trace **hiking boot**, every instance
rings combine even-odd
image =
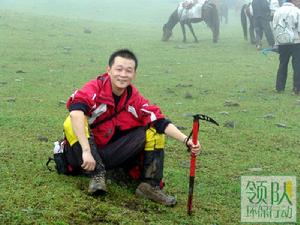
[[[155,202],[168,206],[174,206],[176,203],[176,198],[173,196],[167,195],[161,190],[159,186],[151,186],[150,184],[143,182],[137,188],[135,192],[135,193],[138,197],[142,197],[150,199]]]
[[[105,177],[105,173],[103,172],[92,177],[89,184],[88,192],[93,195],[100,195],[105,194],[107,190],[106,186]]]

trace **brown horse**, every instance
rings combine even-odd
[[[168,41],[172,35],[172,31],[176,24],[180,23],[182,29],[183,37],[183,42],[186,42],[186,35],[185,26],[186,24],[189,28],[194,38],[195,42],[199,42],[194,32],[192,25],[192,23],[196,23],[204,21],[212,31],[213,38],[212,38],[214,43],[218,42],[219,34],[219,25],[220,23],[219,18],[218,11],[215,4],[206,1],[201,8],[201,18],[192,18],[190,19],[188,18],[184,20],[180,20],[180,16],[178,13],[178,8],[171,14],[169,18],[167,23],[163,25],[163,34],[162,41]]]

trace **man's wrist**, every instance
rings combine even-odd
[[[87,153],[87,152],[91,152],[90,148],[86,147],[88,148],[82,148],[82,152]]]
[[[183,141],[184,144],[187,144],[188,138],[189,137],[185,137]]]

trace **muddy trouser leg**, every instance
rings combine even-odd
[[[71,146],[66,146],[65,150],[65,154],[68,164],[70,164],[72,168],[73,172],[73,175],[82,173],[85,174],[92,176],[96,175],[100,173],[105,173],[105,167],[101,158],[99,154],[93,139],[91,138],[90,137],[89,142],[91,149],[92,156],[93,156],[96,162],[96,166],[95,170],[91,172],[87,172],[82,169],[81,166],[83,162],[82,155],[82,150],[81,146],[78,141],[70,147]]]
[[[121,167],[125,164],[133,159],[138,157],[141,152],[143,152],[145,144],[145,127],[139,127],[132,130],[118,139],[113,142],[108,144],[99,150],[99,153],[105,165],[106,169],[110,170],[116,168]]]
[[[163,177],[164,155],[165,134],[158,134],[154,128],[149,128],[146,132],[146,140],[144,156],[144,161],[143,166],[142,177],[144,181],[152,185],[153,186],[159,186],[161,181]]]
[[[155,202],[168,206],[174,206],[176,203],[176,197],[167,194],[163,192],[162,187],[160,184],[163,177],[164,148],[165,138],[165,134],[160,134],[153,128],[149,128],[146,132],[146,142],[145,147],[143,169],[142,174],[143,182],[140,183],[135,192],[136,196],[150,199]]]

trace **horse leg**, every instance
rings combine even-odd
[[[198,42],[198,40],[195,34],[191,23],[187,23],[188,28],[189,26],[190,31],[192,34],[194,38],[194,40],[197,44]]]
[[[211,30],[212,32],[213,39],[213,43],[217,43],[218,42],[219,34],[220,20],[218,11],[215,5],[213,4],[208,4],[210,5],[202,9],[202,18]],[[198,22],[200,22],[199,20]]]
[[[220,24],[218,16],[217,15],[215,19],[214,17],[214,21],[213,21],[211,26],[210,27],[210,28],[212,32],[213,39],[213,43],[217,43],[218,42],[219,34],[219,28]]]
[[[249,31],[251,44],[255,44],[256,42],[256,38],[254,28],[254,23],[253,18],[251,18],[249,23],[250,23],[249,27]]]
[[[186,34],[185,27],[183,22],[180,22],[181,27],[183,36],[183,42],[186,42]]]
[[[219,34],[219,30],[218,29],[214,27],[214,28],[211,29],[213,34],[213,43],[217,43],[218,41]]]
[[[248,16],[246,12],[246,9],[247,5],[243,5],[243,6],[240,13],[241,24],[242,26],[244,36],[244,40],[248,40],[248,32],[247,17]]]

